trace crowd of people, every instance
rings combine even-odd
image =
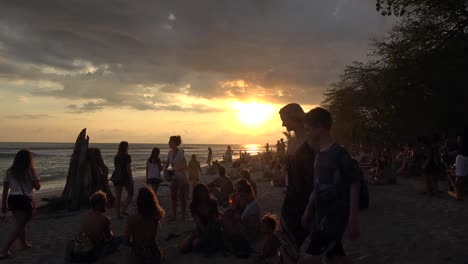
[[[464,177],[468,175],[468,140],[464,137],[458,137],[458,152],[446,141],[443,145],[439,136],[431,139],[421,138],[416,145],[406,145],[395,151],[384,148],[367,151],[362,148],[351,148],[349,153],[343,146],[336,143],[330,133],[333,121],[329,112],[319,107],[305,113],[299,104],[288,104],[280,110],[282,125],[295,136],[288,139],[287,146],[283,139],[277,141],[275,156],[267,144],[266,152],[255,157],[241,152],[239,161],[232,161],[232,149],[228,147],[224,156],[224,162],[239,170],[237,182],[228,175],[226,168],[216,161],[212,162],[212,150],[209,149],[207,164],[219,175],[206,185],[200,183],[200,178],[203,174],[200,163],[194,154],[187,163],[184,150],[180,148],[182,141],[181,136],[170,136],[168,144],[170,148],[165,162],[161,161],[159,148],[153,149],[146,163],[146,187],[139,188],[136,201],[136,212],[128,212],[129,204],[133,201],[134,185],[128,142],[120,142],[114,161],[115,169],[111,177],[116,197],[114,207],[116,220],[126,218],[126,226],[121,236],[116,236],[106,212],[109,206],[105,192],[98,191],[89,197],[90,210],[82,215],[79,233],[67,246],[66,259],[73,261],[93,261],[118,251],[122,244],[130,247],[129,263],[160,263],[162,256],[156,241],[160,223],[165,219],[166,212],[159,203],[158,196],[161,183],[165,181],[170,183],[171,213],[166,221],[186,220],[188,211],[193,221],[193,230],[180,244],[181,253],[200,251],[206,256],[221,252],[229,252],[240,258],[247,258],[253,253],[252,244],[261,237],[265,238],[262,250],[255,260],[261,263],[322,263],[322,259],[350,263],[341,242],[347,229],[352,240],[359,238],[358,211],[361,207],[363,177],[357,159],[362,167],[369,166],[369,183],[392,182],[393,175],[407,176],[421,174],[425,176],[427,194],[432,195],[438,192],[438,176],[445,171],[454,169],[453,191],[461,198]],[[6,173],[2,198],[2,212],[11,211],[16,223],[0,252],[0,258],[11,258],[10,248],[17,239],[23,249],[31,247],[26,238],[26,227],[33,215],[33,189],[37,190],[41,187],[31,152],[27,150],[22,150],[17,153],[13,164]],[[254,161],[275,186],[286,186],[285,196],[279,217],[272,214],[263,215],[258,199],[260,191],[248,167]],[[300,253],[306,238],[310,238],[305,254]],[[124,190],[127,194],[126,201],[121,201]]]

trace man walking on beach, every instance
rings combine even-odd
[[[313,190],[314,182],[314,171],[313,162],[315,154],[313,149],[308,145],[303,123],[305,114],[300,105],[293,103],[287,105],[280,110],[280,114],[284,127],[289,131],[294,131],[294,136],[289,140],[286,158],[288,183],[286,194],[281,211],[281,223],[280,230],[282,242],[282,246],[280,250],[280,263],[296,263],[299,259],[300,248],[304,241],[308,235],[308,230],[302,226],[301,220],[307,205],[308,199]]]
[[[314,161],[315,173],[315,187],[310,197],[308,205],[303,217],[303,225],[308,227],[312,223],[310,238],[310,243],[307,249],[306,254],[301,263],[319,264],[324,263],[352,263],[346,256],[341,241],[347,227],[349,231],[350,239],[355,241],[359,236],[358,216],[359,204],[360,182],[359,171],[348,152],[341,146],[336,144],[330,133],[332,122],[331,114],[325,109],[317,107],[305,115],[305,130],[308,137],[308,143],[319,148]]]

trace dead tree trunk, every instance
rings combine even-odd
[[[108,185],[107,179],[108,173],[108,169],[105,165],[99,149],[89,148],[89,138],[86,134],[86,129],[83,129],[78,136],[74,148],[71,158],[65,187],[61,197],[66,203],[68,208],[72,210],[78,210],[81,204],[87,203],[89,196],[96,191],[101,190],[107,193],[108,197],[111,202],[113,201],[113,196]]]

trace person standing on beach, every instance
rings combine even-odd
[[[202,171],[200,163],[197,159],[195,154],[193,154],[190,161],[189,160],[188,169],[188,173],[189,187],[192,192],[194,188],[199,182],[200,176],[203,175],[203,171]]]
[[[163,180],[161,176],[161,174],[163,167],[159,156],[160,154],[160,149],[158,148],[153,148],[151,155],[147,161],[146,166],[146,183],[151,186],[155,194],[157,195],[158,189],[160,184]]]
[[[16,223],[15,227],[11,234],[7,238],[5,244],[0,252],[0,259],[3,259],[12,257],[10,249],[16,239],[19,239],[20,245],[22,249],[27,249],[32,246],[26,240],[26,227],[29,221],[31,220],[33,212],[33,189],[39,190],[41,186],[38,175],[34,167],[33,157],[31,152],[27,150],[20,150],[16,155],[12,166],[7,171],[3,186],[2,201],[2,206],[1,208],[2,214],[6,214],[8,209],[11,211]]]
[[[114,158],[114,162],[115,168],[114,172],[111,178],[115,188],[116,199],[115,203],[116,215],[118,219],[122,219],[122,215],[128,216],[127,209],[132,200],[134,192],[134,185],[132,172],[131,167],[131,157],[128,153],[129,145],[127,141],[122,141],[119,145],[117,154]],[[121,202],[123,187],[127,192],[127,198],[125,204],[121,207]]]
[[[358,167],[346,149],[340,145],[336,144],[330,133],[332,125],[332,118],[329,112],[323,108],[317,107],[305,115],[305,125],[306,133],[309,138],[308,143],[318,149],[314,160],[315,172],[315,186],[310,198],[302,220],[304,227],[311,227],[310,242],[305,255],[300,263],[316,264],[327,263],[351,263],[351,259],[346,256],[342,244],[342,238],[347,227],[348,228],[351,241],[359,238],[358,216],[360,192],[360,176]]]
[[[181,206],[182,218],[185,219],[186,215],[186,211],[188,180],[187,171],[188,167],[186,159],[183,150],[178,147],[181,145],[182,141],[180,136],[171,136],[169,140],[169,145],[170,149],[167,156],[167,160],[164,166],[164,175],[173,175],[170,180],[171,182],[171,189],[172,211],[173,217],[169,220],[175,220],[177,217],[177,212],[178,198]],[[169,171],[169,165],[171,168]]]
[[[283,242],[283,244],[280,250],[281,258],[282,263],[296,263],[299,259],[300,247],[308,235],[308,230],[303,227],[301,220],[307,205],[308,198],[313,191],[314,174],[313,161],[315,156],[315,152],[307,143],[303,122],[305,114],[302,108],[299,104],[294,103],[284,106],[279,113],[284,127],[289,131],[294,131],[294,136],[290,141],[287,154],[287,180],[288,184],[286,194],[281,211],[281,220],[280,231]]]
[[[228,146],[224,156],[224,161],[227,162],[232,162],[232,156],[233,152],[230,146]]]
[[[212,155],[213,155],[211,147],[209,147],[208,150],[207,165],[210,166],[211,166],[212,162]]]

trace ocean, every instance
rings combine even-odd
[[[71,156],[73,151],[74,143],[0,143],[0,169],[1,181],[0,185],[3,185],[3,178],[5,177],[6,171],[11,165],[17,152],[22,149],[29,149],[34,155],[35,166],[41,179],[42,189],[54,189],[64,187]],[[152,148],[157,147],[161,149],[161,159],[165,161],[169,149],[167,144],[134,144],[130,143],[129,149],[129,153],[132,157],[132,170],[135,178],[145,176],[146,165],[146,161],[151,153]],[[203,144],[185,144],[180,147],[185,150],[186,159],[189,160],[192,154],[195,154],[202,165],[206,165],[208,151],[208,147],[211,147],[213,152],[213,160],[221,160],[227,148],[227,145]],[[109,168],[110,172],[108,177],[110,177],[114,167],[113,160],[118,148],[118,143],[90,143],[89,147],[100,149],[105,163]],[[263,146],[255,144],[247,145],[230,145],[234,153],[233,158],[239,157],[239,151],[246,151],[254,155],[264,150]]]

